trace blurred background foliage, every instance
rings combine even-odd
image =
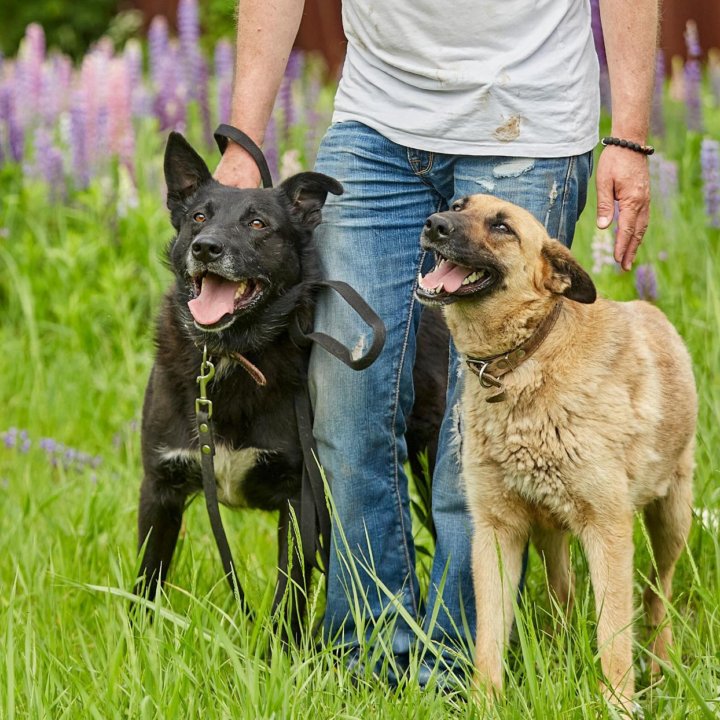
[[[118,49],[130,38],[141,36],[154,14],[164,14],[174,21],[177,2],[172,0],[145,2],[141,0],[29,0],[2,0],[2,22],[0,26],[0,51],[4,57],[14,56],[25,33],[26,26],[31,23],[38,23],[44,28],[49,50],[57,50],[78,60],[82,58],[90,46],[102,36],[110,37]],[[206,49],[214,47],[219,37],[234,37],[236,0],[199,0],[202,27],[201,42]]]

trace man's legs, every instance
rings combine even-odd
[[[408,151],[358,123],[338,123],[331,128],[322,143],[315,169],[339,179],[346,193],[329,197],[316,236],[325,278],[348,281],[386,322],[387,340],[381,355],[369,369],[355,373],[319,348],[313,350],[310,367],[310,386],[315,408],[314,431],[321,463],[327,474],[336,511],[329,569],[325,629],[328,640],[355,645],[359,635],[367,639],[375,626],[355,627],[359,618],[378,621],[395,598],[414,620],[419,614],[419,590],[416,575],[407,482],[402,466],[406,458],[405,420],[413,404],[412,372],[420,308],[412,295],[422,256],[418,238],[425,218],[439,208],[440,198],[422,179],[423,169]],[[361,351],[368,345],[367,329],[340,300],[326,292],[319,299],[314,327]],[[393,638],[393,653],[407,655],[414,635],[399,618]]]

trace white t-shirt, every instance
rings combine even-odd
[[[592,38],[589,0],[359,0],[343,0],[343,22],[349,45],[335,101],[334,121],[358,120],[393,141],[413,148],[453,154],[558,157],[580,154],[590,150],[598,141],[599,103],[598,62]]]

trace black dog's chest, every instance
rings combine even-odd
[[[293,400],[295,392],[294,383],[275,379],[265,387],[258,386],[239,368],[223,368],[219,365],[218,377],[207,385],[207,394],[212,403],[212,422],[215,447],[214,468],[220,502],[231,507],[254,507],[264,509],[276,509],[298,490],[302,463],[296,425]],[[188,494],[202,491],[202,475],[194,412],[195,388],[188,387],[184,427],[181,436],[166,437],[157,457],[158,472],[167,485],[184,487]]]

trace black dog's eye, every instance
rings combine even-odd
[[[198,212],[193,215],[193,219],[195,222],[202,223],[206,221],[206,216],[204,213]]]
[[[257,230],[266,228],[267,227],[265,223],[260,219],[258,218],[254,218],[249,224],[250,227]]]

